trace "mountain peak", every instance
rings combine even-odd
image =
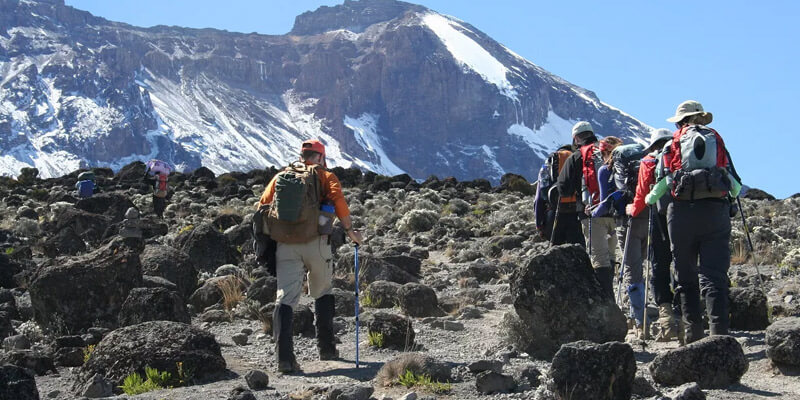
[[[343,29],[358,33],[362,32],[371,25],[400,17],[409,11],[423,11],[428,9],[422,6],[394,0],[345,0],[343,4],[331,7],[327,6],[322,6],[315,10],[306,12],[296,17],[293,28],[289,34],[294,35],[314,35],[334,30]]]

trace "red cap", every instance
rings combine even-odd
[[[303,142],[301,146],[301,153],[306,150],[310,150],[319,153],[324,157],[325,155],[325,146],[318,140],[314,139],[310,139]]]

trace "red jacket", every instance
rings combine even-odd
[[[649,154],[641,160],[638,175],[638,180],[634,198],[632,203],[633,207],[632,216],[636,217],[639,214],[646,208],[645,198],[650,191],[653,184],[655,184],[655,170],[657,166],[657,159]]]

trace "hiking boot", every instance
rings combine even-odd
[[[293,309],[289,306],[284,304],[280,304],[275,309],[273,316],[273,334],[275,341],[275,352],[278,364],[278,371],[282,373],[289,373],[299,371],[300,367],[295,358],[293,351]]]
[[[660,327],[660,331],[656,337],[656,341],[661,342],[667,342],[675,339],[678,335],[677,325],[672,308],[671,304],[667,303],[659,305],[659,317],[658,322]]]
[[[335,336],[333,330],[333,319],[335,312],[335,297],[332,294],[321,296],[321,297],[315,300],[316,327],[317,345],[319,352],[319,357],[321,361],[338,359],[339,354],[336,348]]]

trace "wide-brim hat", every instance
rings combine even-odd
[[[708,122],[705,123],[710,123],[713,117],[710,112],[705,112],[702,105],[697,101],[692,100],[688,100],[681,103],[677,108],[676,112],[674,116],[667,119],[668,122],[677,123],[684,119],[685,117],[700,114],[702,114],[707,117]]]
[[[670,139],[673,137],[673,133],[670,130],[662,128],[663,129],[657,129],[651,132],[648,146],[644,149],[645,153],[648,153],[654,150],[655,146],[661,141],[666,139]]]

